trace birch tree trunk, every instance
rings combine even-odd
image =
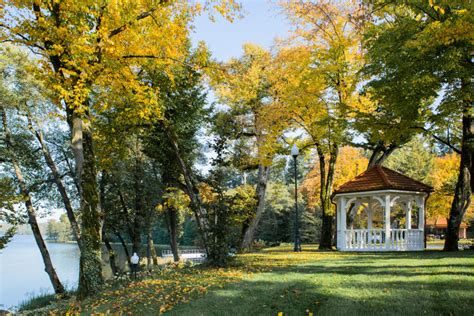
[[[191,200],[191,207],[195,215],[196,221],[206,253],[209,253],[208,236],[207,212],[203,206],[196,180],[191,169],[187,164],[183,158],[180,147],[178,143],[176,134],[164,123],[162,126],[172,146],[185,180],[186,192]]]
[[[66,210],[66,213],[72,229],[74,237],[76,238],[79,248],[81,250],[80,237],[80,228],[78,224],[73,210],[71,201],[65,187],[64,186],[60,175],[56,165],[51,155],[48,147],[44,139],[43,133],[39,130],[34,128],[31,119],[28,115],[29,127],[31,131],[37,139],[40,145],[43,155],[48,166],[53,176],[54,181],[57,187],[62,199],[64,205]]]
[[[37,221],[35,212],[29,191],[24,180],[19,164],[13,151],[13,147],[11,139],[11,133],[8,127],[6,113],[3,108],[1,109],[3,126],[5,133],[5,142],[10,154],[11,161],[13,165],[16,177],[19,184],[21,194],[23,198],[27,212],[29,224],[31,228],[37,245],[42,257],[45,266],[45,270],[48,275],[52,285],[56,294],[64,294],[65,290],[54,268],[46,245],[40,231]]]

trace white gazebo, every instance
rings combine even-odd
[[[390,169],[379,166],[374,166],[350,181],[337,188],[332,195],[332,200],[337,206],[337,249],[343,251],[411,251],[424,249],[425,203],[433,188]]]

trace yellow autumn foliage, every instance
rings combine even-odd
[[[346,146],[341,148],[339,154],[335,169],[334,180],[334,188],[335,188],[354,178],[359,174],[366,170],[368,163],[368,159],[363,155],[363,151],[353,147]],[[319,162],[316,160],[312,168],[305,178],[301,186],[301,191],[306,195],[310,207],[316,207],[320,205],[320,198],[319,194],[320,186],[320,175]]]
[[[434,158],[433,167],[427,178],[428,182],[433,186],[434,190],[427,202],[427,217],[434,219],[438,217],[448,218],[454,196],[453,196],[459,172],[460,156],[454,152],[443,156]],[[467,211],[464,220],[466,220],[472,217],[474,213],[474,208],[471,202],[471,205]]]
[[[206,1],[204,5],[198,1],[113,0],[109,1],[76,0],[48,1],[4,0],[2,10],[2,26],[0,30],[0,41],[8,41],[26,46],[40,57],[38,61],[42,68],[41,77],[55,93],[55,99],[59,107],[67,106],[80,116],[96,113],[111,106],[122,107],[123,120],[139,123],[149,120],[161,118],[161,104],[153,90],[145,83],[136,79],[143,64],[152,63],[166,73],[172,65],[180,62],[186,54],[191,26],[194,18],[205,11],[217,11],[226,18],[231,19],[240,6],[235,0]]]

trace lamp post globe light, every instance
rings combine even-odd
[[[299,230],[299,222],[298,205],[297,194],[298,196],[297,185],[297,158],[299,154],[299,150],[295,143],[291,149],[291,154],[294,160],[294,171],[295,193],[295,217],[294,224],[295,232],[294,251],[296,252],[300,252],[301,250],[301,246]]]

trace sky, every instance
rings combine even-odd
[[[283,38],[287,36],[290,29],[290,24],[284,15],[280,13],[279,7],[273,1],[267,0],[248,0],[241,1],[243,17],[235,19],[232,23],[220,17],[216,17],[216,21],[212,22],[207,15],[199,16],[195,22],[195,29],[192,38],[195,44],[200,41],[205,41],[212,53],[214,58],[220,61],[225,61],[232,57],[237,57],[241,55],[242,51],[242,45],[249,42],[261,45],[266,48],[270,48],[275,37]]]

